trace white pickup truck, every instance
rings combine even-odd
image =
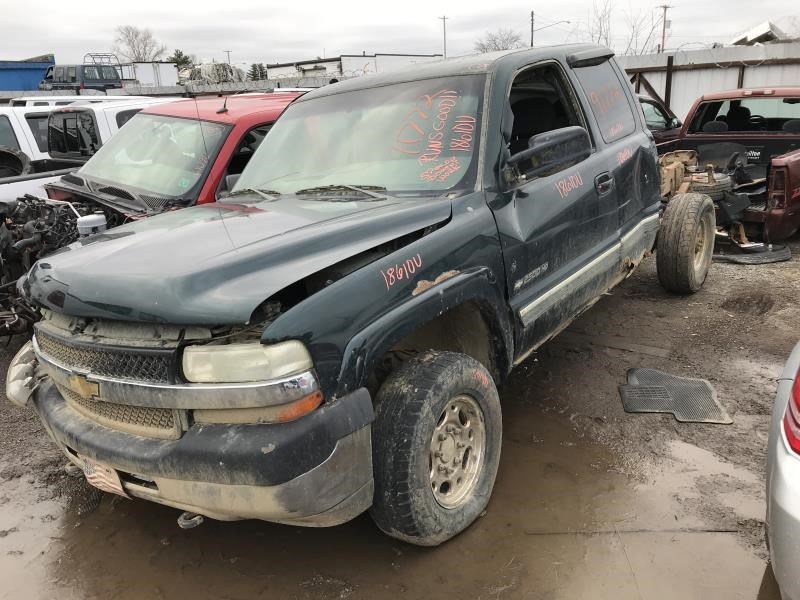
[[[44,191],[42,186],[79,167],[88,160],[101,145],[109,140],[132,116],[145,107],[178,99],[174,98],[148,98],[126,99],[96,103],[93,99],[79,99],[66,106],[21,106],[0,108],[0,200],[13,199],[27,194],[42,195]]]

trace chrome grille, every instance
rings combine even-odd
[[[143,436],[167,439],[179,439],[181,432],[180,423],[175,410],[170,409],[130,406],[86,398],[63,386],[58,386],[58,390],[67,403],[79,413],[103,426]]]
[[[68,343],[61,339],[51,335],[37,327],[36,340],[41,351],[46,355],[67,367],[86,371],[95,375],[109,377],[160,383],[170,383],[172,370],[171,366],[172,352],[149,352],[99,345],[92,347]]]

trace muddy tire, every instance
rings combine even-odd
[[[502,437],[502,419],[498,393],[489,373],[476,359],[457,353],[428,351],[406,362],[389,375],[377,395],[376,419],[373,425],[373,456],[375,491],[371,514],[378,527],[388,535],[416,545],[435,546],[460,533],[479,517],[488,504],[498,469]]]
[[[685,294],[694,293],[702,287],[710,267],[715,235],[715,215],[713,202],[707,195],[696,193],[677,194],[670,200],[664,213],[658,236],[656,253],[658,278],[662,286],[670,292]]]
[[[0,178],[5,177],[11,177],[29,174],[32,170],[30,159],[26,154],[14,148],[6,146],[0,146]]]

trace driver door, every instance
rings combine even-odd
[[[618,231],[618,200],[607,158],[594,147],[588,158],[561,171],[530,179],[521,176],[506,194],[501,205],[493,209],[503,242],[508,294],[517,318],[517,359],[521,360],[530,350],[554,334],[606,288],[619,266]],[[555,129],[575,125],[586,126],[585,116],[574,112],[572,107],[581,105],[575,100],[575,92],[560,66],[554,63],[529,68],[519,73],[512,84],[509,100],[513,119],[508,153],[513,154],[525,148],[530,137]]]

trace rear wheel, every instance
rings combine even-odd
[[[468,356],[450,352],[428,351],[406,362],[389,376],[377,395],[376,420],[373,426],[373,461],[375,472],[375,492],[371,514],[378,527],[390,536],[418,545],[431,546],[438,545],[464,530],[479,517],[488,504],[498,468],[502,435],[502,420],[498,394],[490,375],[480,363]]]
[[[677,293],[694,293],[702,287],[710,267],[715,235],[715,216],[713,203],[707,195],[695,193],[674,195],[667,205],[659,232],[656,252],[658,277],[661,284],[666,290]]]

